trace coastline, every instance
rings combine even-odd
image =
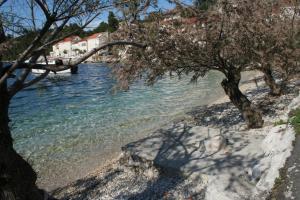
[[[123,155],[122,154],[122,149],[120,148],[119,152],[115,152],[113,157],[109,160],[109,159],[104,163],[100,166],[96,168],[85,176],[84,175],[83,179],[98,173],[102,173],[116,164],[120,159]],[[253,81],[248,78],[249,76],[251,77],[256,76],[254,77],[258,78],[263,75],[262,74],[261,72],[257,71],[252,71],[248,72],[244,72],[242,75],[242,79],[240,85],[241,90],[244,92],[249,89],[253,89],[256,87]],[[191,117],[190,115],[187,115],[187,113],[192,112],[196,107],[200,107],[204,105],[198,105],[200,106],[196,106],[190,110],[187,111],[177,115],[180,115],[174,119],[170,119],[168,122],[159,127],[159,129],[161,128],[165,128],[169,127],[171,123],[177,123],[183,121],[189,121]],[[224,93],[223,95],[216,100],[206,105],[209,107],[213,105],[228,102],[229,100],[228,96]],[[153,128],[153,129],[146,131],[149,133],[141,139],[142,139],[150,135],[155,132],[158,128]],[[61,187],[64,187],[72,183],[69,183],[64,186],[63,184]]]
[[[148,181],[158,176],[158,171],[150,163],[145,169],[145,165],[141,168],[140,163],[129,163],[133,161],[128,160],[128,155],[124,155],[124,151],[129,151],[125,147],[120,155],[107,162],[102,166],[101,166],[90,173],[84,178],[53,191],[53,194],[58,197],[64,199],[77,199],[77,197],[82,197],[82,194],[89,196],[90,195],[94,196],[95,194],[94,189],[104,181],[106,183],[103,187],[107,194],[101,196],[100,199],[114,199],[109,195],[115,191],[110,191],[110,187],[108,181],[112,181],[112,185],[115,182],[108,176],[113,173],[117,176],[120,174],[120,176],[134,176],[141,173],[146,176],[146,179],[140,181]],[[254,96],[257,96],[257,93],[251,94],[255,90],[258,85],[259,89],[258,93],[262,93],[265,95],[266,91],[264,85],[261,80],[257,86],[254,81],[246,78],[242,81],[241,86],[241,90],[248,93],[250,99],[252,100]],[[214,109],[213,107],[221,104],[228,103],[228,99],[225,95],[216,101],[204,107],[210,109]],[[191,124],[191,126],[195,126],[199,125],[191,119],[184,117],[182,117],[177,120],[173,121],[173,125],[183,123]],[[264,128],[266,129],[270,128],[270,124],[275,120],[270,117],[266,117],[267,119],[267,123]],[[236,125],[235,129],[245,131],[245,126],[239,127],[241,124],[240,120]],[[172,177],[171,180],[165,180],[168,185],[168,181],[178,181],[179,177]],[[190,110],[190,114],[194,112],[199,112],[198,108]],[[200,188],[201,193],[199,197],[204,195],[202,185]],[[266,134],[257,134],[263,136],[258,139],[263,140]],[[276,116],[275,118],[282,115],[285,111],[283,108],[280,115]],[[255,72],[258,79],[260,77],[260,73]],[[211,190],[212,194],[215,194],[215,192],[222,193],[219,191],[215,191]],[[212,180],[208,180],[209,178],[205,177],[207,178],[206,182],[212,182]],[[210,193],[209,192],[209,188],[206,188],[206,193]],[[95,188],[89,186],[94,184]],[[207,120],[207,116],[202,119]],[[166,124],[166,127],[170,126],[170,124]],[[222,126],[222,124],[217,124],[217,126]],[[86,185],[83,190],[82,185]],[[135,190],[139,190],[141,188],[135,188]],[[95,187],[95,182],[98,184]],[[210,120],[208,118],[208,125]],[[193,116],[192,118],[198,118]],[[209,194],[205,195],[209,197]],[[209,199],[214,199],[212,198],[206,198]],[[204,182],[206,180],[201,180]],[[214,127],[209,125],[207,126]],[[139,199],[143,199],[142,197]]]

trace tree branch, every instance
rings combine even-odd
[[[39,0],[35,0],[35,1],[39,6],[42,10],[48,20],[52,17],[51,16],[48,9],[46,4],[45,4]]]
[[[31,45],[23,52],[14,64],[0,79],[0,85],[9,77],[14,70],[18,68],[18,65],[24,61],[30,52],[34,49],[44,36],[47,32],[51,26],[53,22],[51,20],[47,20],[43,28],[33,41]]]
[[[8,1],[6,0],[0,0],[0,7],[5,3]]]
[[[134,42],[126,41],[113,41],[115,42],[110,42],[101,46],[97,48],[95,48],[89,52],[88,52],[82,56],[82,57],[78,59],[73,62],[71,62],[71,65],[77,65],[83,62],[90,57],[99,51],[108,47],[120,45],[131,45],[145,50],[146,46],[147,45]]]
[[[72,61],[62,65],[53,64],[49,65],[45,64],[29,63],[21,63],[17,65],[17,68],[20,69],[25,69],[23,68],[32,69],[37,69],[48,70],[53,72],[57,72],[66,70],[71,68],[83,62],[90,57],[99,51],[108,47],[120,45],[129,45],[134,46],[143,49],[147,48],[146,47],[146,45],[138,43],[127,41],[113,41],[115,42],[110,42],[92,50],[83,55],[82,57],[74,61]],[[11,67],[15,65],[13,64],[10,65],[6,67],[6,71],[7,70]]]
[[[23,89],[31,86],[38,82],[47,77],[47,75],[51,72],[48,70],[47,69],[44,73],[25,83],[20,83],[19,87],[13,87],[9,89],[9,97],[11,98],[18,92]]]

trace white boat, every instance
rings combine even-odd
[[[78,68],[79,67],[75,66],[72,68],[68,69],[60,71],[59,71],[55,73],[51,71],[50,74],[62,74],[60,75],[67,74],[77,74]],[[45,73],[46,70],[42,69],[32,69],[32,73],[38,74],[42,74]],[[55,60],[49,60],[48,62],[49,65],[53,65],[55,64]],[[46,65],[47,63],[45,62],[38,62],[38,64],[41,64]],[[25,61],[25,63],[29,63],[29,59]]]
[[[45,72],[47,70],[41,69],[32,69],[32,72],[37,74],[41,74]],[[71,69],[67,69],[65,70],[56,72],[56,74],[67,74],[67,73],[71,74]],[[49,61],[48,63],[49,65],[54,64],[55,64],[55,61]],[[42,64],[46,65],[46,62],[40,62],[37,64]],[[55,74],[54,72],[50,72],[50,74]]]
[[[37,74],[41,74],[45,72],[47,70],[41,69],[32,69],[32,72]],[[64,70],[62,71],[56,72],[56,74],[67,74],[67,73],[71,74],[71,69],[66,69],[68,70]],[[50,74],[55,74],[54,72],[50,72]]]

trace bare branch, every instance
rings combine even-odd
[[[38,44],[47,32],[51,26],[53,22],[48,20],[47,20],[42,29],[33,41],[31,45],[23,52],[17,60],[15,64],[0,78],[0,85],[10,76],[13,71],[17,68],[18,64],[23,62],[29,54]]]
[[[74,61],[71,61],[62,65],[58,64],[53,64],[49,65],[45,64],[29,63],[21,63],[17,65],[17,68],[20,69],[37,69],[48,70],[54,72],[65,71],[63,70],[69,69],[83,62],[91,56],[103,49],[114,46],[127,45],[134,46],[143,49],[147,48],[146,47],[146,45],[138,43],[127,41],[113,41],[115,42],[110,42],[92,50],[83,55],[82,57]],[[15,65],[14,64],[10,64],[12,65],[6,67],[7,69],[5,70],[10,70],[8,69]]]
[[[95,54],[96,53],[101,50],[112,46],[121,45],[129,45],[134,46],[143,49],[147,48],[146,47],[146,45],[134,42],[126,41],[113,41],[115,42],[110,42],[101,46],[97,48],[95,48],[89,52],[88,52],[85,54],[80,58],[72,62],[71,61],[71,65],[77,65],[83,62],[91,56]]]
[[[9,88],[9,95],[11,99],[17,92],[18,92],[23,89],[31,86],[42,80],[47,77],[50,72],[49,70],[44,70],[46,71],[42,74],[29,81],[25,83],[24,83],[20,81],[18,85],[18,87],[15,85]],[[27,68],[26,70],[28,70]]]
[[[35,0],[35,1],[39,6],[43,12],[47,19],[48,21],[51,17],[51,15],[46,4],[40,0]]]
[[[8,1],[6,0],[0,0],[0,7],[6,3]]]

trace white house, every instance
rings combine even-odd
[[[80,41],[73,43],[72,48],[71,46],[72,50],[72,57],[76,57],[81,55],[87,52],[88,50],[88,43],[87,45],[88,41],[85,39],[81,39]]]
[[[79,56],[93,49],[98,47],[108,41],[108,33],[96,33],[94,34],[84,38],[80,38],[79,36],[73,36],[66,38],[52,46],[53,50],[54,51],[50,52],[50,56],[54,58],[63,58],[67,59],[81,57]],[[100,54],[96,54],[94,55],[87,60],[89,61],[93,61],[97,60],[97,56]]]
[[[73,36],[66,38],[52,46],[53,51],[50,54],[50,56],[54,57],[58,57],[69,58],[71,57],[73,53],[72,52],[72,45],[81,40],[82,39],[78,36]]]

